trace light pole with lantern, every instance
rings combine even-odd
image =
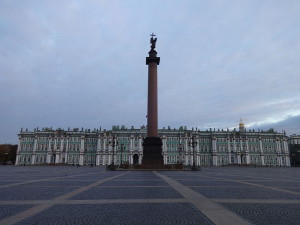
[[[110,144],[112,144],[112,161],[110,167],[111,170],[114,170],[115,169],[114,160],[114,156],[115,146],[118,146],[118,141],[116,141],[116,137],[114,135],[111,142],[110,140],[109,143]]]

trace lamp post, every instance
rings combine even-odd
[[[112,152],[112,158],[111,169],[114,169],[115,168],[114,161],[114,156],[115,146],[118,146],[118,141],[115,141],[116,137],[114,135],[111,142],[110,140],[109,143],[110,144],[112,144],[112,149],[113,147]]]
[[[193,165],[191,169],[194,171],[198,170],[197,169],[195,162],[195,148],[197,145],[198,144],[196,140],[195,142],[195,138],[196,137],[192,136],[192,139],[189,143],[193,150]]]

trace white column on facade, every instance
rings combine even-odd
[[[55,159],[55,164],[58,164],[60,161],[60,154],[57,150],[56,152]]]
[[[36,156],[37,145],[38,137],[36,136],[35,135],[33,147],[33,151],[31,160],[31,164],[34,165],[35,164]]]
[[[288,145],[286,138],[283,139],[284,147],[284,152],[289,154]]]
[[[101,151],[101,137],[102,136],[98,135],[97,140],[97,151]]]
[[[185,136],[184,141],[184,145],[185,153],[184,151],[185,155],[185,165],[189,165],[190,155],[190,151],[188,143],[189,140],[187,136]]]
[[[241,136],[238,140],[239,146],[239,148],[237,150],[237,154],[238,164],[242,164],[243,160],[242,162],[243,152],[243,144]]]
[[[108,165],[111,165],[112,161],[112,155],[110,153],[108,156]]]
[[[277,153],[281,153],[281,149],[279,137],[278,139],[277,137],[275,142],[276,144],[276,151]]]
[[[64,138],[62,135],[60,139],[61,140],[60,147],[57,151],[56,154],[57,162],[55,163],[62,163],[62,156],[63,150]]]
[[[117,164],[118,158],[118,154],[117,156],[118,152],[118,137],[115,136],[115,141],[114,139],[115,144],[114,145],[114,150],[113,148],[114,152],[114,163]]]
[[[236,142],[237,142],[235,138],[234,137],[234,142],[233,147],[235,148],[236,156],[237,164],[241,164],[241,143],[239,138],[238,141],[240,146],[238,149]]]
[[[230,146],[230,138],[228,137],[226,138],[227,144],[228,158],[228,163],[231,164],[231,150],[232,150]]]
[[[218,158],[216,144],[216,138],[214,135],[212,138],[212,152],[213,162],[213,166],[218,166]]]
[[[111,142],[112,144],[112,139],[109,133],[109,136],[107,138],[108,154],[108,160],[109,164],[108,162],[109,165],[112,164],[112,147]]]
[[[105,133],[104,136],[100,139],[104,142],[101,144],[100,142],[100,151],[102,155],[102,164],[105,165],[106,163],[106,153],[107,149],[106,144],[106,138]]]
[[[84,165],[84,159],[85,143],[85,137],[86,136],[82,135],[80,141],[80,150],[79,161],[79,165]]]
[[[191,162],[190,155],[191,157],[191,155],[189,147],[189,139],[186,135],[184,139],[185,156],[185,165],[189,165],[190,164],[189,161]]]
[[[249,149],[248,137],[247,136],[245,142],[246,140],[246,163],[247,165],[250,164],[250,160]]]
[[[50,135],[48,145],[48,149],[46,159],[46,163],[50,164],[51,162],[51,153],[52,151],[51,146],[52,138]]]
[[[188,151],[188,139],[186,136],[184,139],[184,147],[186,154]]]
[[[56,135],[54,138],[54,152],[56,153],[57,149],[57,141],[58,137]],[[57,153],[56,155],[55,153],[55,158],[54,163],[57,163]]]
[[[57,141],[55,147],[56,145],[55,150],[56,155],[54,156],[56,156],[55,159],[55,164],[58,164],[60,161],[60,157],[61,159],[60,154],[60,146],[58,146],[58,143],[57,143],[60,138],[58,137],[57,136],[56,141]]]
[[[233,139],[233,151],[236,152],[237,152],[236,143],[235,137],[233,137],[232,141]]]
[[[19,165],[19,162],[20,156],[18,152],[16,155],[16,158],[15,165]]]
[[[282,156],[283,155],[278,155],[277,158],[278,165],[281,166],[283,165]]]
[[[68,164],[68,158],[69,144],[69,136],[67,136],[66,148],[65,153],[65,163]]]
[[[265,164],[264,155],[262,142],[262,138],[260,136],[259,138],[259,144],[260,150],[261,164],[263,167]]]
[[[18,145],[17,149],[16,158],[15,165],[19,165],[20,156],[21,146],[22,141],[22,137],[23,136],[19,135]]]
[[[168,154],[167,140],[168,138],[165,134],[162,139],[162,144],[163,144],[162,148],[162,152],[163,156],[164,164],[168,164],[167,160]]]
[[[162,140],[163,144],[163,147],[162,145],[163,151],[163,152],[167,152],[168,151],[167,146],[167,137],[165,136],[164,135]]]
[[[143,154],[139,154],[139,159],[138,157],[139,164],[142,164],[142,160]]]
[[[241,164],[240,151],[241,150],[237,148],[236,142],[236,138],[234,136],[233,141],[233,147],[234,151],[236,154],[236,160],[238,160],[234,163]]]
[[[57,137],[55,135],[54,140],[54,151],[56,151],[57,147]]]
[[[105,151],[108,151],[107,144],[107,137],[105,137],[107,136],[103,137],[103,149],[101,150]]]
[[[197,143],[196,148],[196,152],[195,156],[196,158],[196,166],[200,166],[200,140],[198,136],[196,139]]]
[[[195,165],[198,166],[200,165],[199,157],[200,151],[200,141],[199,137],[196,137],[196,142],[197,142],[195,150]]]
[[[35,152],[37,149],[37,144],[38,138],[36,135],[34,139],[33,151]]]
[[[184,143],[183,139],[180,135],[179,140],[179,146],[180,150],[179,155],[180,156],[179,161],[181,163],[183,163],[183,158],[185,149],[184,151],[184,145],[181,143]]]
[[[134,149],[134,136],[131,136],[130,139],[130,150],[133,151]]]
[[[276,142],[275,140],[276,145],[276,149],[277,161],[277,165],[282,166],[282,155],[280,142],[279,138],[276,138]]]
[[[197,153],[196,158],[196,166],[201,166],[200,156],[199,153]]]
[[[96,158],[96,166],[100,165],[100,158],[101,144],[101,137],[102,136],[98,135],[97,139],[97,143]]]
[[[83,165],[84,163],[84,153],[82,152],[80,152],[79,159],[79,165]]]
[[[133,163],[133,156],[131,152],[129,152],[128,157],[128,161],[131,166]]]
[[[103,165],[105,165],[106,164],[107,154],[108,149],[107,144],[107,138],[105,134],[104,133],[103,142],[103,149],[102,147],[103,156],[102,161],[103,159]]]
[[[196,148],[196,152],[199,153],[200,151],[200,140],[198,136],[196,139],[197,143]]]
[[[134,147],[133,149],[134,143],[134,136],[132,135],[131,134],[130,139],[129,152],[129,156],[127,157],[129,157],[128,161],[129,159],[129,164],[132,165],[133,163],[133,155]]]
[[[85,137],[86,136],[82,135],[80,141],[80,151],[83,152],[85,151]]]
[[[290,158],[289,154],[288,145],[286,138],[284,138],[283,141],[284,148],[284,152],[286,164],[286,166],[291,166],[290,163]]]

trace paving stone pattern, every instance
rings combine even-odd
[[[99,187],[93,188],[74,197],[71,199],[81,199],[79,200],[86,199],[153,199],[176,198],[182,198],[182,196],[171,187],[136,187],[132,186],[134,187]]]
[[[4,188],[0,189],[0,199],[5,201],[14,200],[41,200],[52,199],[76,189],[78,187],[59,187],[59,186],[54,188],[49,186],[47,187],[43,186],[39,187],[26,187],[18,186],[16,187],[12,187]]]
[[[172,225],[177,224],[196,225],[201,224],[214,225],[203,214],[196,210],[189,204],[185,203],[171,204],[155,204],[151,203],[145,204],[126,204],[120,203],[122,204],[89,205],[58,205],[53,207],[48,210],[21,222],[18,224],[27,225],[42,224],[46,225],[55,224],[57,225],[62,224],[70,225],[77,224],[86,224],[91,225],[98,224],[113,225],[117,224],[128,225],[138,225],[143,224],[152,225],[159,224]],[[80,215],[82,213],[84,217]]]
[[[300,195],[296,195],[289,193],[285,193],[280,191],[274,190],[270,190],[266,188],[256,187],[251,186],[241,187],[234,187],[221,186],[217,187],[190,187],[194,190],[200,193],[209,198],[213,198],[240,199],[248,199],[246,198],[255,199],[299,199],[300,201]]]
[[[23,211],[27,209],[32,207],[34,205],[0,205],[0,220],[1,220],[6,217],[10,216]]]
[[[230,203],[226,203],[225,206],[239,215],[248,219],[254,224],[263,225],[269,224],[272,225],[280,225],[284,224],[289,225],[300,225],[300,204],[252,204]]]
[[[300,168],[277,168],[261,167],[257,168],[245,167],[207,167],[198,172],[188,171],[108,171],[103,167],[48,166],[0,166],[0,225],[19,224],[41,225],[52,224],[152,224],[162,225],[169,224],[201,224],[216,225],[230,224],[230,220],[238,221],[242,224],[273,224],[277,225],[294,224],[300,224]]]

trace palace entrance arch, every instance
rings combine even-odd
[[[139,164],[139,155],[138,154],[134,154],[133,157],[133,163],[134,165]]]

